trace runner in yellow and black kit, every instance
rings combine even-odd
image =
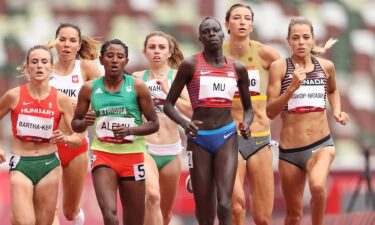
[[[225,25],[229,35],[229,41],[223,45],[223,54],[234,58],[242,62],[246,65],[250,82],[249,89],[254,110],[254,118],[250,127],[251,131],[251,136],[248,140],[238,135],[240,152],[237,173],[232,200],[232,219],[233,224],[244,224],[245,220],[246,210],[245,194],[243,188],[244,181],[246,172],[249,181],[251,194],[250,203],[252,211],[252,217],[257,225],[269,224],[272,214],[274,195],[274,189],[272,159],[272,153],[270,147],[270,124],[266,114],[266,90],[268,82],[268,70],[272,62],[280,58],[279,54],[272,48],[259,42],[250,39],[250,34],[253,29],[253,24],[254,14],[250,6],[239,4],[235,4],[227,12]],[[243,111],[238,92],[235,93],[232,109],[232,114],[234,119],[237,124],[242,120]],[[247,162],[245,167],[244,159]]]
[[[123,207],[123,224],[143,225],[145,206],[145,187],[144,152],[146,148],[143,136],[156,132],[159,128],[158,120],[150,94],[147,87],[141,80],[129,75],[123,74],[124,68],[128,61],[128,48],[121,40],[115,39],[104,43],[101,49],[100,61],[105,70],[105,75],[92,81],[86,82],[82,87],[79,94],[78,102],[72,124],[74,130],[86,131],[87,126],[94,125],[95,133],[93,143],[91,147],[93,151],[92,166],[92,175],[97,199],[103,215],[105,225],[112,224],[119,224],[117,214],[117,189],[119,188],[121,202]],[[91,102],[94,112],[87,112]],[[143,114],[145,122],[141,123]]]

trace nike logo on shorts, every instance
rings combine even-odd
[[[224,139],[226,139],[233,133],[229,132],[231,133],[224,134]]]
[[[259,145],[265,142],[263,141],[256,141],[257,142],[254,144]]]
[[[52,160],[48,162],[45,162],[46,167],[47,166],[53,162],[55,161],[53,160]]]

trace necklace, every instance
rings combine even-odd
[[[292,57],[291,56],[291,60],[294,66],[296,67],[298,64],[298,66],[304,68],[302,69],[307,69],[305,68],[309,67],[310,63],[311,65],[312,63],[310,56],[309,58],[302,61],[298,61]]]
[[[246,49],[246,44],[244,45],[240,45],[242,44],[235,46],[236,45],[231,45],[229,41],[228,47],[229,45],[229,50],[233,58],[238,59],[239,59],[247,55],[247,52],[250,50],[251,46],[251,42],[249,39],[248,45],[248,49]]]

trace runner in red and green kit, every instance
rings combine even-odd
[[[53,69],[53,59],[52,54],[45,46],[37,45],[28,50],[26,57],[26,62],[21,71],[28,79],[27,83],[9,90],[0,98],[0,121],[10,112],[13,133],[11,150],[12,154],[9,163],[10,168],[9,177],[10,181],[11,221],[2,220],[1,224],[27,224],[50,225],[53,221],[58,198],[58,192],[61,173],[60,161],[57,155],[57,144],[62,144],[73,148],[79,146],[82,141],[81,135],[73,132],[70,125],[73,113],[73,108],[69,101],[69,97],[49,85],[50,75]],[[0,141],[0,164],[6,160],[5,153]],[[64,131],[58,129],[58,125],[60,121],[68,125]]]

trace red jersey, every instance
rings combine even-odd
[[[57,130],[61,115],[57,103],[57,89],[51,87],[48,97],[42,100],[37,100],[32,98],[29,93],[27,89],[27,84],[25,84],[20,86],[20,94],[19,101],[15,109],[11,110],[11,115],[12,127],[13,135],[23,141],[32,142],[48,142],[52,134],[53,130]]]
[[[221,68],[215,68],[208,64],[205,60],[202,52],[196,55],[197,61],[196,69],[193,78],[187,86],[187,88],[193,109],[200,107],[223,108],[228,108],[232,107],[232,101],[234,94],[237,89],[237,82],[238,78],[233,64],[233,60],[227,57],[225,59],[227,63],[225,67]]]

